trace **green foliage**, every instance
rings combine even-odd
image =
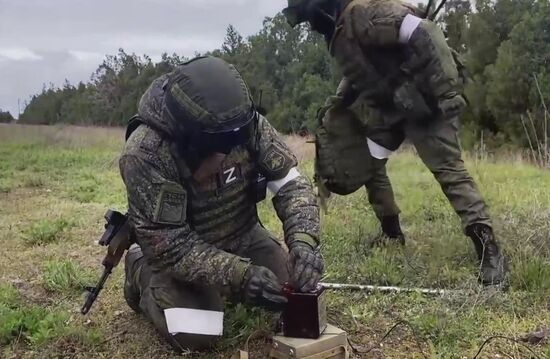
[[[527,138],[519,116],[529,111],[535,116],[535,131],[540,138],[545,138],[541,107],[542,100],[550,101],[549,30],[550,13],[548,2],[543,0],[481,0],[475,2],[475,12],[471,8],[470,2],[462,0],[449,0],[440,19],[441,24],[445,28],[450,45],[464,55],[471,79],[464,90],[471,104],[464,116],[470,138],[479,139],[483,130],[485,138],[498,133],[492,140],[497,144],[511,142],[516,145],[527,146]],[[230,25],[220,49],[209,52],[236,65],[249,85],[254,98],[259,106],[268,113],[270,120],[278,130],[287,133],[313,129],[316,111],[334,91],[340,76],[329,55],[325,41],[304,26],[291,30],[282,14],[278,14],[272,18],[265,18],[261,31],[245,39],[234,26]],[[122,126],[136,111],[139,98],[153,79],[171,70],[186,59],[176,55],[164,54],[160,62],[154,63],[149,57],[130,54],[121,49],[116,55],[107,57],[93,74],[91,83],[74,85],[66,83],[60,88],[45,86],[42,92],[32,98],[21,117],[23,123],[58,123],[108,125]],[[534,83],[535,76],[539,79],[543,96],[539,95]],[[82,202],[92,201],[92,195],[83,195]]]
[[[60,239],[64,232],[72,226],[70,222],[62,218],[54,220],[47,219],[39,220],[23,230],[23,240],[29,245],[44,245],[52,243]]]
[[[462,26],[450,27],[450,40],[457,37],[464,40],[462,50],[465,55],[471,80],[466,87],[466,94],[470,102],[470,106],[464,117],[465,122],[474,125],[469,127],[479,139],[480,132],[484,131],[485,138],[498,133],[490,142],[500,145],[507,143],[522,146],[528,146],[528,137],[543,139],[550,134],[544,132],[544,121],[543,102],[548,102],[550,94],[549,80],[550,66],[547,60],[550,55],[548,32],[550,11],[548,1],[526,0],[505,0],[489,1],[476,1],[476,12],[461,16],[467,20]],[[529,135],[525,132],[521,116],[527,119],[526,112],[532,113],[533,125],[529,124]],[[541,85],[541,94],[534,83],[536,77]],[[457,24],[456,12],[451,24]]]
[[[540,113],[541,101],[550,102],[550,94],[546,85],[550,80],[550,66],[548,60],[550,56],[550,36],[545,29],[550,29],[550,4],[546,2],[537,2],[534,6],[536,11],[527,12],[510,32],[509,39],[501,44],[495,64],[487,69],[490,79],[487,97],[487,104],[489,109],[502,124],[511,138],[525,138],[520,116],[528,111],[535,113]],[[542,122],[535,119],[535,125],[540,136],[544,138]],[[535,76],[543,86],[543,97],[541,98],[535,83]]]
[[[21,305],[21,301],[17,289],[10,285],[1,284],[0,287],[0,346],[5,346],[15,343],[26,343],[36,347],[41,346],[53,340],[64,338],[76,338],[79,342],[89,345],[98,345],[100,338],[99,332],[95,330],[84,331],[84,330],[68,324],[70,316],[68,312],[63,310],[51,310],[38,306],[33,306]]]
[[[20,299],[19,294],[16,288],[9,284],[1,283],[0,284],[0,305],[2,305],[10,308],[15,306],[19,303]]]
[[[228,26],[226,38],[220,49],[210,53],[219,56],[236,65],[249,85],[256,102],[269,112],[271,120],[282,132],[294,132],[313,127],[316,110],[321,106],[327,96],[334,91],[338,79],[322,38],[310,32],[304,27],[297,31],[290,28],[283,15],[279,14],[273,18],[265,18],[263,30],[245,40],[232,25]],[[140,97],[154,78],[170,71],[185,59],[176,55],[164,55],[159,63],[153,63],[150,58],[127,53],[121,48],[118,54],[106,58],[93,75],[90,84],[79,83],[76,87],[66,82],[60,89],[51,85],[43,89],[42,93],[33,97],[21,117],[21,123],[46,124],[62,123],[118,126],[125,125],[128,119],[135,114]]]
[[[8,193],[11,191],[12,187],[12,186],[9,180],[5,179],[0,177],[0,194],[3,193]]]
[[[220,350],[226,349],[233,347],[239,343],[244,343],[250,335],[259,330],[271,331],[274,323],[277,316],[269,313],[259,308],[247,306],[242,304],[234,304],[228,303],[225,308],[224,329],[224,337],[228,339],[223,341],[218,345]]]
[[[14,119],[10,112],[8,111],[2,111],[0,108],[0,123],[10,123],[14,121]]]
[[[534,256],[531,256],[530,259],[524,257],[524,260],[516,262],[514,267],[512,269],[512,276],[511,281],[513,286],[518,289],[531,291],[540,290],[542,291],[550,289],[550,284],[548,280],[550,277],[550,261],[546,259]]]
[[[53,292],[70,293],[76,293],[81,292],[85,285],[89,285],[93,278],[93,274],[89,271],[69,260],[51,260],[46,262],[42,277],[43,286],[48,290]]]
[[[327,296],[329,322],[345,329],[354,343],[370,348],[401,318],[411,323],[416,334],[404,325],[394,330],[376,355],[400,359],[405,351],[412,357],[421,357],[416,341],[429,358],[472,358],[485,339],[493,334],[519,338],[550,322],[548,271],[550,261],[550,177],[547,171],[530,166],[515,157],[487,162],[465,155],[466,165],[490,205],[497,236],[511,263],[510,291],[496,292],[480,288],[476,280],[476,257],[472,243],[463,233],[459,221],[430,173],[413,152],[403,151],[390,158],[388,171],[402,212],[403,227],[408,239],[406,247],[371,248],[370,244],[379,237],[380,225],[370,206],[364,189],[347,197],[332,196],[328,214],[322,216],[323,255],[326,262],[326,282],[377,284],[393,284],[406,287],[431,287],[465,291],[440,297],[411,294],[364,293],[344,291],[328,291]],[[125,271],[120,266],[109,280],[88,324],[85,319],[73,311],[82,305],[82,297],[76,294],[86,272],[74,261],[61,265],[69,252],[77,263],[89,263],[96,271],[103,252],[92,242],[101,232],[102,216],[106,209],[114,206],[123,210],[126,204],[125,191],[115,162],[124,138],[122,131],[109,138],[108,143],[83,144],[81,139],[96,129],[85,128],[32,126],[17,135],[10,131],[0,145],[0,175],[14,184],[14,190],[5,198],[0,224],[19,223],[10,231],[6,225],[0,231],[0,241],[8,256],[0,256],[0,272],[21,283],[15,288],[0,281],[0,324],[2,339],[0,357],[10,358],[21,353],[39,358],[76,357],[170,357],[170,349],[143,317],[135,314],[128,308],[122,295]],[[272,329],[272,317],[269,313],[243,305],[228,305],[225,312],[225,334],[214,352],[192,355],[199,358],[229,357],[256,329]],[[61,233],[61,239],[69,232],[72,240],[34,249],[21,245],[21,239],[13,234],[32,218],[44,218],[45,211],[60,215],[74,223],[75,227]],[[528,357],[529,352],[511,343],[497,340],[483,350],[484,357],[510,356],[517,358]],[[282,227],[269,199],[258,205],[262,223],[281,238]],[[39,173],[46,183],[31,196],[17,188],[28,173]],[[301,142],[294,147],[302,150],[300,172],[312,178],[314,161],[303,153],[313,152]],[[90,204],[75,199],[77,189],[88,180],[97,185]],[[60,289],[45,291],[46,268],[50,266],[57,279],[51,281]],[[530,347],[540,356],[549,350],[547,345]],[[67,131],[79,145],[59,134]],[[253,342],[251,348],[259,348],[263,343]],[[18,206],[9,206],[11,200],[18,201]],[[251,357],[264,358],[252,351]],[[13,132],[17,127],[6,126]]]
[[[0,304],[0,316],[2,320],[0,320],[0,344],[6,345],[22,337],[35,344],[41,344],[54,337],[59,336],[64,327],[64,321],[68,318],[68,314],[56,313],[50,313],[45,309],[37,307],[26,309],[17,308],[15,309],[10,309]]]
[[[57,123],[116,126],[124,125],[137,111],[137,105],[141,96],[153,79],[171,70],[176,64],[180,63],[185,59],[175,55],[163,54],[161,62],[154,64],[148,56],[140,57],[134,54],[128,54],[121,48],[117,55],[108,55],[92,76],[92,82],[85,84],[80,82],[76,87],[67,82],[60,88],[56,88],[52,85],[43,88],[40,94],[33,96],[21,117],[21,123],[40,124],[52,124]]]

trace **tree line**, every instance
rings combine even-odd
[[[477,0],[473,6],[468,0],[449,0],[438,20],[446,33],[450,45],[462,55],[470,78],[465,91],[470,105],[463,117],[467,145],[477,141],[481,135],[499,145],[505,144],[527,146],[531,138],[544,138],[548,136],[546,103],[550,103],[550,3],[546,0]],[[223,58],[236,65],[249,85],[255,100],[268,114],[270,121],[282,132],[295,132],[315,128],[315,112],[324,102],[325,98],[334,92],[340,78],[337,68],[328,54],[324,40],[304,26],[291,30],[282,14],[264,20],[262,30],[244,39],[233,26],[229,25],[223,45],[209,53]],[[67,82],[60,87],[49,86],[31,98],[21,117],[20,122],[46,124],[61,123],[91,125],[122,126],[135,113],[137,104],[142,94],[153,79],[171,70],[186,59],[176,54],[164,54],[159,62],[155,62],[149,57],[130,54],[121,49],[116,55],[107,56],[88,82],[74,85]]]
[[[1,108],[0,110],[0,123],[10,123],[14,121],[14,118],[9,111],[3,111]]]

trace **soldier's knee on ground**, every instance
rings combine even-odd
[[[175,335],[169,335],[168,340],[171,345],[175,350],[179,352],[192,351],[204,351],[209,349],[219,340],[219,336],[212,336],[192,334],[177,334]]]
[[[125,272],[124,295],[127,304],[136,312],[140,312],[139,304],[140,300],[140,292],[139,287],[140,283],[139,277],[141,269],[141,264],[144,260],[142,250],[138,245],[134,244],[130,248],[127,253],[125,259]]]
[[[141,249],[138,244],[133,244],[128,251],[125,258],[125,266],[127,270],[127,273],[133,273],[137,270],[137,266],[138,262],[142,257],[143,259],[143,254]]]

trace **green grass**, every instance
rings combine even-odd
[[[44,287],[49,291],[63,293],[67,294],[83,292],[85,286],[90,285],[94,279],[93,275],[89,269],[85,269],[69,260],[51,260],[46,262],[43,272],[42,279]]]
[[[13,349],[23,346],[38,349],[42,348],[46,349],[49,344],[55,341],[68,340],[75,340],[84,346],[91,348],[99,346],[101,342],[101,336],[96,329],[86,329],[73,325],[68,311],[58,308],[54,309],[44,308],[37,305],[30,305],[23,303],[16,288],[10,285],[2,284],[0,288],[0,346],[9,346]]]
[[[54,220],[46,219],[42,219],[32,224],[23,230],[22,235],[23,240],[29,245],[46,245],[58,241],[63,236],[67,229],[71,227],[71,223],[64,219],[58,219]]]
[[[472,244],[463,234],[458,219],[432,176],[412,152],[403,152],[389,160],[389,172],[402,213],[403,225],[408,239],[406,247],[371,247],[380,234],[378,222],[369,206],[364,189],[348,197],[332,197],[328,214],[323,215],[323,243],[327,282],[357,283],[455,289],[463,293],[439,297],[399,294],[329,292],[329,321],[349,331],[351,340],[359,347],[373,347],[397,321],[408,322],[395,329],[372,357],[422,357],[420,349],[430,358],[472,358],[486,338],[497,334],[517,338],[550,325],[550,173],[518,161],[497,160],[481,161],[467,159],[467,166],[489,204],[498,238],[511,261],[510,288],[505,293],[482,289],[476,281],[476,258]],[[0,256],[0,283],[16,283],[12,285],[0,284],[0,357],[46,358],[68,355],[75,357],[143,357],[170,358],[175,356],[147,321],[127,308],[122,295],[123,269],[117,267],[88,318],[77,314],[83,299],[79,294],[83,284],[93,284],[99,277],[104,249],[96,245],[103,230],[103,215],[107,208],[125,209],[126,193],[118,172],[117,160],[122,143],[122,131],[34,127],[22,129],[0,125],[0,233],[0,241],[7,256]],[[189,356],[195,358],[218,358],[242,347],[247,337],[255,331],[271,329],[272,317],[263,311],[240,305],[231,305],[226,309],[224,338],[211,353]],[[485,346],[482,358],[528,358],[530,353],[515,343],[497,340]],[[281,226],[268,199],[259,206],[261,221],[273,232],[282,235]],[[530,346],[541,357],[550,355],[550,345]],[[311,176],[312,162],[301,163],[302,171]],[[89,131],[102,135],[95,140]]]

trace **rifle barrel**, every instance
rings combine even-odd
[[[84,305],[81,309],[81,314],[85,315],[89,312],[93,304],[96,300],[99,294],[103,288],[106,281],[112,272],[112,267],[106,266],[102,275],[97,285],[91,290],[89,292],[87,296],[86,301]]]

